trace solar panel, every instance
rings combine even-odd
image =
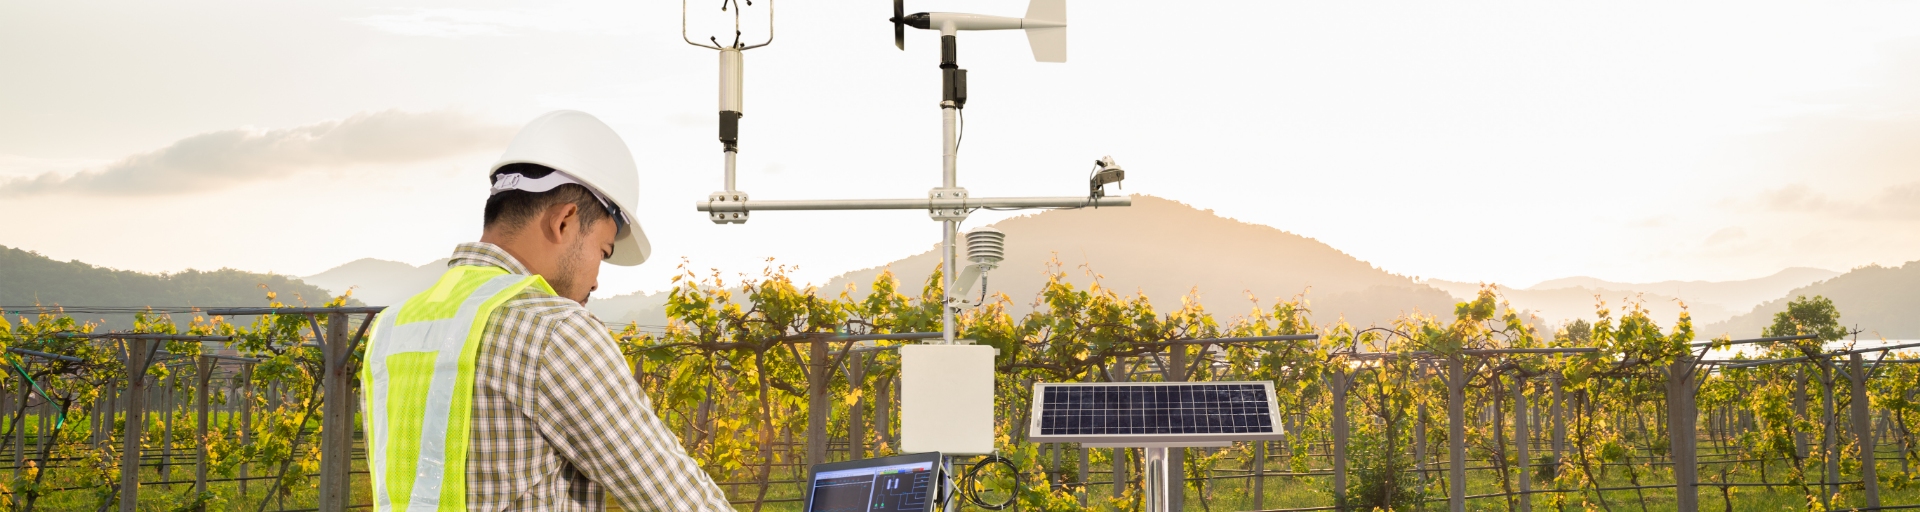
[[[1186,446],[1217,445],[1238,440],[1280,439],[1282,434],[1271,382],[1224,382],[1174,383],[1036,383],[1030,437],[1033,442],[1073,442],[1120,446]]]

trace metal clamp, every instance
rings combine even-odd
[[[929,214],[932,219],[938,221],[963,221],[969,216],[969,210],[963,206],[955,206],[945,205],[937,208],[933,207],[932,201],[950,202],[954,200],[965,200],[968,196],[968,192],[965,188],[957,187],[932,188],[928,193],[929,203]]]
[[[747,193],[739,191],[719,191],[709,194],[708,205],[709,217],[712,222],[718,224],[743,224],[749,220],[750,213],[746,208],[745,204],[749,197]]]

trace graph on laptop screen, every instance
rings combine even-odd
[[[813,512],[924,512],[929,509],[930,493],[935,473],[933,461],[819,472],[813,476],[811,500],[806,509]]]

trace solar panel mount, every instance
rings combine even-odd
[[[1284,435],[1271,382],[1144,382],[1140,383],[1041,383],[1034,386],[1033,412],[1030,427],[1030,439],[1035,442],[1078,443],[1093,447],[1141,447],[1224,446],[1236,440],[1280,440]]]

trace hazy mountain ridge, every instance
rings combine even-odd
[[[1817,295],[1831,299],[1841,315],[1840,324],[1851,327],[1856,325],[1865,331],[1863,338],[1877,336],[1892,339],[1920,339],[1920,261],[1910,261],[1899,267],[1865,266],[1826,280],[1794,289],[1778,298],[1755,307],[1749,312],[1698,330],[1700,337],[1704,339],[1725,334],[1737,338],[1757,337],[1765,327],[1771,325],[1773,314],[1785,310],[1788,301],[1800,296],[1812,297]]]
[[[311,284],[338,294],[350,288],[354,289],[354,297],[370,305],[389,305],[396,304],[430,287],[446,270],[449,259],[444,258],[417,266],[399,262],[369,258],[363,258],[302,279]],[[642,325],[657,326],[666,324],[663,305],[666,299],[665,292],[649,293],[636,292],[611,297],[591,299],[586,307],[603,321],[614,323],[638,322]]]
[[[1088,273],[1097,273],[1101,285],[1127,296],[1143,292],[1162,313],[1179,307],[1181,297],[1197,290],[1197,302],[1222,319],[1245,315],[1253,306],[1248,295],[1258,298],[1262,308],[1304,292],[1316,322],[1329,325],[1343,316],[1356,325],[1384,323],[1401,314],[1416,311],[1450,316],[1455,300],[1446,293],[1380,269],[1321,242],[1272,227],[1228,219],[1174,200],[1135,194],[1132,207],[1049,211],[1007,219],[992,225],[1006,233],[1006,260],[989,276],[988,292],[1008,294],[1018,314],[1029,310],[1045,282],[1049,261],[1057,260],[1074,286],[1085,289],[1095,281]],[[916,293],[941,260],[936,248],[884,265],[838,275],[821,288],[821,293],[835,295],[852,285],[851,296],[864,297],[881,271],[891,270],[907,292]]]
[[[1840,275],[1842,272],[1806,267],[1791,267],[1765,277],[1731,281],[1666,281],[1651,283],[1622,283],[1581,276],[1549,280],[1530,286],[1526,290],[1540,291],[1569,288],[1584,288],[1596,290],[1616,290],[1640,292],[1684,299],[1691,303],[1711,303],[1736,311],[1742,311],[1777,298],[1791,290]]]
[[[1639,302],[1654,318],[1669,322],[1676,320],[1683,302],[1697,324],[1716,322],[1733,317],[1738,312],[1721,305],[1632,289],[1597,289],[1585,287],[1568,287],[1543,290],[1531,289],[1517,289],[1493,284],[1501,296],[1514,307],[1535,314],[1545,325],[1559,325],[1577,318],[1591,321],[1596,315],[1596,308],[1602,301],[1610,309],[1616,311],[1628,302]],[[1479,283],[1470,283],[1432,279],[1422,282],[1445,291],[1457,299],[1464,300],[1476,296],[1481,287]]]
[[[210,271],[190,270],[167,274],[151,274],[93,266],[79,261],[60,262],[34,252],[0,246],[0,305],[13,307],[44,306],[147,307],[176,307],[265,306],[269,304],[266,294],[273,290],[281,302],[318,306],[333,297],[327,291],[290,276],[223,269]],[[75,314],[78,320],[104,320],[107,329],[126,329],[132,326],[131,315],[106,316]],[[20,312],[8,311],[10,317]]]

